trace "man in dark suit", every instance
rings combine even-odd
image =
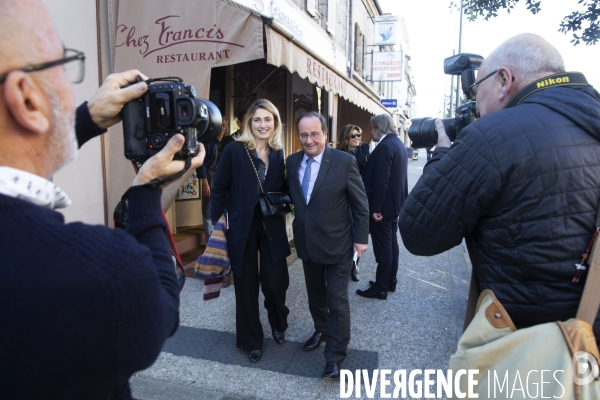
[[[297,125],[302,150],[287,157],[287,182],[294,207],[293,231],[298,257],[302,258],[310,311],[314,322],[315,332],[302,346],[305,351],[315,350],[326,340],[325,353],[326,364],[322,378],[339,378],[340,363],[345,359],[350,336],[350,314],[348,292],[348,284],[354,252],[359,256],[367,249],[368,237],[368,204],[362,180],[354,156],[327,146],[327,125],[323,116],[311,111],[299,117]]]
[[[394,292],[396,288],[399,252],[397,233],[398,227],[398,215],[408,193],[407,182],[407,165],[408,161],[406,148],[397,135],[393,120],[388,114],[381,114],[371,118],[372,137],[375,142],[379,142],[372,153],[362,176],[368,198],[369,208],[371,215],[369,225],[374,252],[377,263],[376,280],[368,282],[372,285],[367,290],[357,290],[357,295],[368,298],[387,299],[387,292]]]
[[[245,108],[241,108],[237,110],[235,115],[237,120],[237,124],[239,129],[230,135],[228,136],[223,136],[218,148],[218,152],[216,160],[218,165],[219,159],[220,161],[220,156],[226,146],[231,143],[242,135],[244,128],[245,120],[245,116],[247,109]]]

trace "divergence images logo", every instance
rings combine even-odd
[[[573,379],[574,383],[580,385],[586,385],[590,383],[599,376],[599,370],[598,363],[594,356],[586,352],[581,351],[576,353],[575,353],[572,359]]]

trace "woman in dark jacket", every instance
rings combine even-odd
[[[355,156],[358,167],[361,174],[362,175],[370,154],[370,148],[368,144],[361,141],[362,131],[360,127],[355,125],[347,125],[343,127],[338,136],[337,145],[337,149],[344,151]],[[351,272],[351,277],[354,282],[358,282],[360,279],[357,265],[360,259],[357,259],[353,264]]]
[[[258,203],[262,185],[265,192],[281,191],[284,184],[284,156],[280,141],[282,127],[278,110],[269,100],[259,99],[254,102],[246,113],[244,133],[225,148],[220,158],[212,188],[211,220],[215,223],[227,209],[229,228],[227,235],[228,253],[235,278],[236,314],[236,346],[246,352],[250,361],[255,364],[262,357],[263,331],[259,315],[259,284],[264,295],[273,337],[281,345],[285,339],[289,309],[285,306],[286,292],[289,285],[289,278],[286,258],[290,253],[284,217],[277,217],[264,219]],[[258,266],[258,256],[260,252],[260,272]]]
[[[337,149],[347,152],[355,156],[361,175],[367,163],[370,152],[370,148],[368,144],[361,141],[362,131],[360,127],[355,125],[347,125],[343,127],[338,136],[337,145]]]

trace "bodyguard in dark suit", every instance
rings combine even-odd
[[[386,299],[388,290],[393,293],[396,289],[399,251],[397,234],[398,226],[398,215],[408,193],[407,182],[407,165],[408,161],[406,148],[397,135],[393,120],[388,114],[382,114],[371,118],[372,137],[375,142],[379,142],[373,151],[362,175],[369,203],[370,219],[370,230],[374,253],[377,262],[376,281],[370,281],[371,287],[366,290],[357,290],[358,295],[369,298]]]
[[[327,131],[325,118],[315,112],[308,112],[299,117],[297,124],[302,150],[287,157],[287,182],[294,207],[293,231],[298,256],[303,262],[310,311],[314,322],[315,332],[303,347],[305,351],[316,350],[322,342],[326,341],[325,352],[326,366],[322,376],[326,378],[338,378],[341,363],[345,358],[350,336],[350,314],[348,294],[348,282],[354,252],[359,256],[367,249],[368,237],[368,203],[358,168],[354,156],[326,146]]]

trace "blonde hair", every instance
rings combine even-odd
[[[273,133],[268,140],[268,145],[274,150],[278,150],[282,148],[281,141],[281,135],[282,127],[280,115],[278,109],[269,100],[263,99],[258,99],[252,103],[245,115],[244,122],[244,129],[242,135],[235,140],[245,143],[249,149],[254,149],[256,146],[256,140],[252,132],[252,118],[258,109],[264,109],[273,115],[275,125]]]

